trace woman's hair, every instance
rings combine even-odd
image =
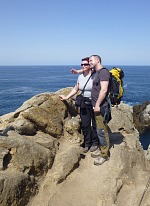
[[[89,62],[89,57],[84,57],[86,58],[82,58],[82,61],[86,61]]]

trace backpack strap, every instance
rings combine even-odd
[[[101,71],[105,69],[106,70],[110,73],[108,69],[106,68],[101,68],[98,72],[98,79],[100,82],[100,75]]]

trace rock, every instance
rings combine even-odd
[[[7,173],[0,172],[0,205],[3,206],[9,206],[7,205],[16,206],[20,206],[27,205],[32,192],[34,194],[36,190],[36,185],[32,183],[29,176],[20,172],[13,171],[10,173],[11,172]]]
[[[145,152],[146,159],[150,161],[150,144],[148,148]]]
[[[135,105],[133,108],[133,121],[135,126],[138,130],[140,134],[142,134],[148,131],[150,131],[150,101],[146,101],[144,102],[140,105]]]
[[[6,148],[4,148],[0,147],[0,171],[1,171],[7,167],[7,162],[9,159],[10,155],[9,154],[9,150]],[[6,159],[7,157],[7,161]]]
[[[80,124],[81,120],[80,120],[79,116],[75,116],[77,117],[72,117],[71,119],[67,119],[64,124],[64,136],[67,137],[68,140],[73,143],[79,143],[83,141],[83,135],[82,135],[78,132],[80,132]]]
[[[133,124],[133,119],[132,112],[133,114],[132,108],[128,105],[122,103],[116,107],[113,107],[112,110],[112,119],[109,123],[109,125],[108,123],[110,129],[114,132],[123,132],[123,131],[127,133],[131,133],[134,132],[135,128]]]
[[[78,146],[74,145],[72,145],[72,146],[68,148],[64,151],[60,153],[60,154],[56,156],[53,167],[53,171],[51,177],[56,183],[60,183],[65,180],[69,173],[74,169],[75,165],[79,162],[80,156],[80,152],[81,152]]]
[[[1,150],[5,151],[6,154],[3,158],[3,169],[13,169],[28,174],[36,176],[38,176],[42,174],[48,170],[52,165],[55,154],[55,149],[54,145],[49,148],[51,149],[48,149],[39,144],[37,144],[30,138],[25,137],[18,134],[14,132],[10,132],[8,137],[6,137],[0,138],[0,146]]]
[[[148,105],[147,106],[143,113],[144,120],[149,123],[150,123],[150,104]]]
[[[39,130],[49,134],[57,138],[59,138],[61,136],[63,128],[62,127],[62,123],[61,119],[57,117],[57,119],[50,111],[49,113],[45,110],[39,107],[34,107],[29,109],[22,114],[21,115],[23,118],[28,120],[29,121],[34,123],[34,128],[36,128],[36,130]]]
[[[34,124],[30,121],[24,118],[20,117],[16,119],[12,124],[12,125],[17,132],[22,135],[32,135],[36,134],[36,129]]]
[[[93,160],[89,151],[85,156],[80,145],[83,140],[83,136],[81,132],[80,123],[80,119],[74,106],[74,103],[72,99],[62,102],[59,97],[60,94],[67,94],[71,88],[66,88],[54,93],[45,93],[37,95],[27,101],[19,108],[14,112],[0,117],[0,192],[0,204],[3,206],[11,205],[9,206],[35,206],[39,205],[46,206],[50,205],[65,206],[67,205],[78,206],[90,205],[95,206],[101,205],[106,206],[122,206],[126,201],[126,206],[137,205],[145,186],[147,178],[149,175],[150,164],[148,160],[149,158],[149,149],[145,155],[139,141],[139,134],[133,123],[133,109],[127,105],[122,103],[117,107],[113,107],[112,112],[112,119],[109,123],[111,141],[110,156],[110,160],[98,167],[93,164]],[[145,122],[149,122],[149,106],[145,104],[142,116]],[[148,205],[149,197],[145,196],[144,203]],[[38,191],[38,195],[34,196]]]

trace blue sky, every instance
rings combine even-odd
[[[67,65],[80,64],[81,58],[93,54],[99,54],[102,58],[103,65],[150,65],[150,0],[145,0],[141,1],[137,0],[93,0],[95,1],[87,0],[22,0],[0,0],[0,65]]]

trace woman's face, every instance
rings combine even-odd
[[[82,61],[81,65],[84,73],[85,70],[86,71],[90,70],[90,66],[88,61],[84,60],[85,61]]]

